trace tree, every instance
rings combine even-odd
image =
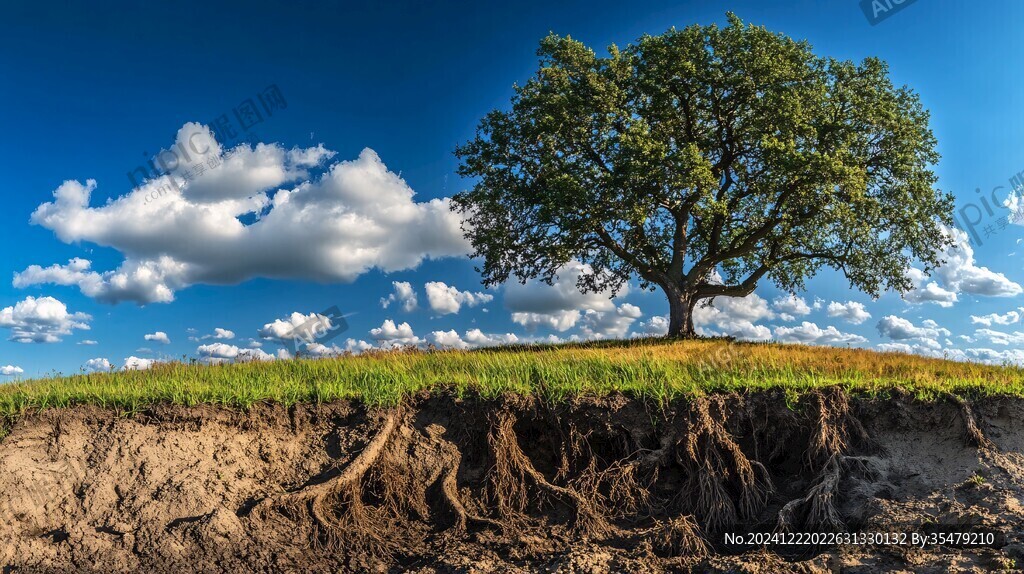
[[[892,85],[885,62],[870,57],[859,64],[816,56],[809,45],[743,22],[730,12],[728,27],[695,25],[642,39],[622,50],[612,45],[604,58],[572,38],[550,35],[540,42],[540,69],[524,86],[516,86],[510,110],[493,110],[480,122],[475,139],[457,148],[461,176],[477,178],[472,188],[453,197],[453,208],[462,214],[465,231],[483,265],[480,270],[485,285],[535,278],[551,283],[560,267],[575,259],[588,264],[592,272],[579,278],[581,291],[617,290],[634,275],[645,289],[662,288],[670,303],[669,336],[694,336],[693,308],[704,299],[748,296],[763,278],[792,293],[804,289],[805,281],[825,265],[843,273],[851,286],[877,297],[883,290],[907,291],[914,287],[906,271],[917,260],[930,273],[950,239],[943,226],[952,224],[952,197],[935,188],[936,178],[930,168],[939,158],[927,114],[913,90]]]

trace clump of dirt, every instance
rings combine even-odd
[[[368,410],[356,402],[288,408],[266,404],[243,412],[211,407],[160,407],[128,418],[94,407],[48,410],[17,420],[0,444],[0,566],[3,572],[270,572],[293,571],[372,572],[651,572],[983,571],[1024,565],[1024,400],[1006,399],[917,401],[909,397],[857,400],[836,387],[808,394],[792,405],[782,393],[714,395],[660,405],[617,395],[551,404],[517,395],[491,400],[427,394],[391,410]],[[948,529],[1000,533],[996,540],[981,546],[835,543],[772,545],[738,543],[736,537],[756,534],[937,532]]]

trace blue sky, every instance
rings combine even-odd
[[[285,327],[336,306],[349,326],[321,352],[406,341],[470,346],[511,340],[614,336],[657,331],[667,307],[661,294],[632,290],[615,300],[573,292],[569,268],[556,288],[508,286],[485,291],[445,217],[444,199],[470,185],[455,174],[454,146],[470,138],[481,115],[508,102],[514,82],[523,82],[536,68],[536,42],[550,31],[571,35],[597,48],[693,23],[724,22],[727,9],[744,19],[811,42],[817,53],[849,60],[876,55],[888,61],[895,81],[913,86],[929,110],[943,157],[936,169],[942,189],[953,192],[970,219],[981,195],[1005,197],[1013,175],[1024,170],[1021,62],[1021,3],[919,1],[872,27],[855,0],[826,2],[368,2],[294,6],[254,3],[230,7],[171,4],[50,7],[24,1],[5,6],[0,21],[0,114],[4,209],[0,210],[0,363],[13,379],[149,359],[194,357],[225,361],[240,352],[277,354]],[[702,313],[703,331],[818,343],[902,349],[975,360],[1020,360],[1024,226],[994,224],[1005,208],[975,227],[977,238],[945,270],[904,301],[892,293],[872,302],[829,271],[812,280],[801,302],[785,301],[767,284],[747,301],[725,301]],[[149,204],[134,193],[128,174],[177,141],[206,141],[205,127],[223,114],[233,123],[240,151],[223,160],[219,179],[188,184],[237,195],[237,207],[215,208],[158,194]],[[233,112],[249,99],[257,106],[272,85],[284,99],[245,134]],[[257,186],[289,190],[291,205],[270,205],[248,198]],[[406,283],[417,296],[417,308],[407,311],[400,296],[385,309],[380,301],[395,292],[394,282]],[[253,208],[263,210],[262,229],[250,228]],[[339,207],[347,224],[321,216]],[[241,143],[244,136],[268,144],[258,150]],[[87,205],[80,199],[95,180]]]

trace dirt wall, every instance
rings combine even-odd
[[[355,402],[299,407],[260,406],[243,413],[211,407],[162,407],[128,417],[94,407],[42,411],[17,421],[0,444],[0,565],[4,572],[325,572],[400,571],[425,572],[792,571],[983,571],[1024,566],[1024,401],[1007,399],[917,401],[910,398],[853,399],[833,388],[791,402],[783,394],[721,395],[661,406],[619,396],[550,405],[518,397],[490,400],[423,396],[393,411],[368,411]],[[973,546],[888,544],[777,544],[767,548],[727,543],[726,534],[789,533],[927,533],[950,528],[968,532],[999,532],[994,542]]]

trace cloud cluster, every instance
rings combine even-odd
[[[754,324],[759,321],[775,317],[766,300],[754,293],[746,297],[719,297],[699,303],[694,310],[694,325],[700,334],[718,336],[726,335],[745,340],[765,340],[771,338],[771,331],[767,326]]]
[[[114,368],[108,359],[104,358],[95,358],[87,360],[82,366],[82,369],[85,373],[108,372]]]
[[[994,313],[982,316],[970,315],[971,324],[980,324],[989,327],[996,325],[1003,325],[1003,326],[1015,324],[1024,319],[1024,306],[1015,310],[1011,310],[1004,314],[1000,314]]]
[[[199,361],[208,364],[219,364],[231,362],[266,361],[290,357],[285,349],[279,349],[277,355],[271,355],[259,349],[241,348],[237,346],[219,342],[210,344],[200,345],[197,349]]]
[[[417,295],[410,282],[400,282],[396,281],[391,283],[394,291],[387,297],[380,300],[381,306],[386,309],[393,303],[398,303],[404,311],[409,312],[415,310],[418,306]]]
[[[463,350],[475,348],[514,344],[524,342],[516,335],[511,333],[499,334],[485,334],[479,329],[468,329],[461,337],[455,329],[447,331],[434,331],[427,336],[428,342],[440,348],[459,349]]]
[[[790,327],[778,327],[773,331],[777,341],[816,345],[847,345],[867,342],[867,338],[854,334],[841,332],[833,326],[829,326],[823,329],[813,322],[803,321],[800,326]]]
[[[489,294],[478,292],[461,291],[453,286],[448,286],[445,282],[426,282],[425,288],[430,308],[434,312],[442,315],[449,314],[457,314],[463,305],[473,307],[488,303],[493,300],[493,296]]]
[[[88,330],[91,316],[82,312],[72,313],[68,312],[66,305],[55,298],[46,296],[37,298],[30,296],[14,305],[0,309],[0,328],[10,329],[11,333],[9,340],[22,343],[53,343],[60,342],[63,336],[71,335],[74,330]]]
[[[162,344],[170,344],[171,341],[166,333],[161,331],[157,331],[150,334],[144,334],[144,340],[149,341],[158,342]]]
[[[89,203],[97,182],[67,181],[54,191],[54,201],[40,205],[31,216],[31,222],[53,231],[62,242],[89,242],[118,250],[125,258],[116,270],[94,271],[89,260],[74,258],[65,265],[31,266],[15,276],[14,284],[19,287],[47,283],[76,286],[86,295],[105,302],[131,301],[141,304],[172,301],[176,291],[195,284],[230,285],[258,277],[347,283],[374,268],[387,272],[415,268],[423,259],[465,255],[470,250],[447,198],[417,203],[414,191],[368,148],[356,159],[332,164],[317,178],[309,171],[334,154],[319,147],[287,150],[277,144],[241,145],[225,154],[207,127],[189,122],[179,130],[176,145],[210,150],[193,161],[215,159],[221,163],[188,180],[182,175],[196,166],[184,160],[169,174],[147,181],[127,194],[95,207]]]
[[[379,328],[371,329],[370,333],[371,337],[377,341],[378,345],[382,348],[387,348],[403,346],[417,346],[423,344],[424,340],[415,335],[409,323],[405,322],[397,324],[392,320],[386,319]]]
[[[126,358],[122,368],[125,370],[147,370],[151,368],[160,361],[154,359],[135,357],[137,356],[131,356]]]
[[[871,318],[871,314],[867,311],[862,303],[851,301],[843,303],[833,301],[829,303],[826,309],[828,316],[842,318],[847,322],[855,325],[859,325]]]
[[[933,277],[942,282],[941,286],[916,268],[909,269],[908,273],[914,284],[914,289],[903,296],[905,300],[912,303],[930,302],[945,307],[950,307],[958,301],[958,294],[963,293],[981,296],[1010,297],[1024,292],[1024,288],[1004,275],[978,265],[975,261],[973,248],[970,244],[967,233],[955,228],[944,228],[944,232],[952,239],[953,244],[941,253],[939,258],[946,262],[934,271]]]
[[[12,365],[5,365],[0,367],[0,375],[5,376],[13,376],[23,374],[24,370],[20,367]]]
[[[504,305],[511,313],[512,321],[531,331],[541,327],[563,332],[575,327],[582,315],[588,311],[603,312],[615,311],[616,306],[611,299],[611,294],[606,292],[582,293],[577,286],[580,276],[591,272],[590,266],[577,262],[572,262],[561,268],[551,286],[541,281],[530,280],[525,283],[512,282],[505,285]],[[626,295],[629,287],[625,285],[618,295]]]
[[[793,294],[774,299],[772,305],[775,310],[779,312],[779,317],[785,321],[794,321],[796,316],[803,316],[810,313],[812,309],[802,297],[799,297]]]

